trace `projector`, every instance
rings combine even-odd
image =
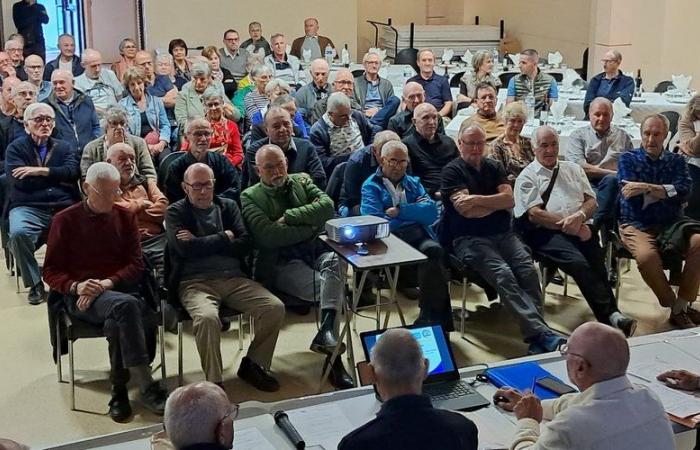
[[[328,220],[325,225],[325,231],[330,239],[342,245],[364,243],[389,236],[390,232],[389,223],[386,219],[374,216],[368,215],[366,216],[358,216]]]

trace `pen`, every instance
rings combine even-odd
[[[537,377],[534,377],[533,380],[531,390],[530,390],[533,395],[534,395],[535,391],[536,384],[537,380]]]

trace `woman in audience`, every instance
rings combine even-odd
[[[138,50],[138,46],[135,40],[130,38],[124,38],[119,45],[119,52],[121,56],[120,60],[111,65],[111,69],[116,75],[120,81],[123,81],[123,77],[127,69],[134,66],[134,59]]]
[[[285,81],[278,79],[273,79],[266,84],[265,91],[270,102],[253,115],[251,122],[254,125],[262,124],[264,120],[264,116],[268,108],[275,99],[284,95],[291,95],[292,89]],[[293,111],[289,111],[290,115],[293,119],[293,124],[299,128],[304,138],[308,138],[308,130],[306,126],[301,113],[296,110],[296,106],[294,103],[293,107]],[[294,102],[293,97],[291,102]]]
[[[212,70],[212,77],[215,81],[219,81],[223,84],[226,97],[232,100],[237,89],[237,83],[230,71],[225,68],[220,66],[220,58],[216,46],[208,46],[203,49],[201,55],[207,59]]]
[[[678,149],[685,158],[688,166],[689,173],[693,182],[693,188],[685,209],[685,215],[696,220],[700,220],[700,94],[692,97],[679,121],[678,126],[679,140]]]
[[[268,104],[268,97],[266,96],[265,89],[272,76],[272,71],[267,65],[259,65],[252,69],[251,73],[255,88],[248,93],[244,98],[244,102],[246,125],[245,129],[247,130],[253,115]]]
[[[506,105],[503,115],[503,119],[505,122],[505,132],[491,142],[491,145],[489,157],[501,163],[505,169],[509,180],[513,185],[516,178],[525,167],[534,160],[534,153],[532,149],[530,139],[520,135],[524,125],[527,121],[527,112],[524,106],[521,102],[514,102]]]
[[[245,113],[244,99],[247,94],[254,89],[255,85],[252,76],[253,68],[263,64],[263,59],[257,54],[253,53],[248,55],[246,66],[247,75],[240,79],[236,93],[233,99],[233,103],[243,117]]]
[[[119,102],[128,112],[128,122],[129,132],[144,139],[156,167],[161,160],[170,153],[169,147],[171,132],[170,123],[162,100],[147,93],[145,88],[147,81],[145,73],[141,67],[135,66],[127,69],[123,75],[123,83],[128,95]]]
[[[472,65],[473,71],[465,73],[460,80],[459,87],[460,92],[457,97],[458,109],[467,107],[475,100],[476,92],[476,86],[480,83],[487,82],[493,85],[497,91],[501,84],[500,80],[493,76],[491,72],[494,64],[491,53],[485,50],[481,50],[476,52],[472,60]]]
[[[168,77],[171,83],[175,84],[174,66],[173,59],[170,54],[158,54],[155,61],[156,65],[155,71],[157,75],[163,75]]]
[[[188,47],[184,40],[177,38],[170,41],[168,48],[168,52],[172,56],[173,60],[175,83],[176,87],[181,90],[183,85],[191,80],[191,70],[190,63],[187,58],[188,52]]]
[[[297,109],[294,97],[290,94],[283,94],[273,99],[267,107],[278,106],[287,111],[293,119],[293,131],[294,137],[308,139],[308,131],[309,131],[301,114]],[[261,139],[267,138],[267,132],[265,128],[264,116],[263,114],[263,119],[260,123],[254,124],[251,128],[249,135],[249,143],[255,142]]]

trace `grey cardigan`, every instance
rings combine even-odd
[[[367,90],[367,86],[369,82],[364,75],[354,78],[354,98],[364,109]],[[385,104],[390,97],[394,96],[394,92],[393,85],[386,79],[379,77],[379,93],[382,100]]]

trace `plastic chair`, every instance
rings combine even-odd
[[[354,78],[360,77],[360,76],[364,75],[365,71],[364,69],[356,69],[351,72]]]
[[[507,88],[509,83],[511,79],[512,78],[518,75],[518,72],[504,72],[499,75],[499,80],[501,81],[501,85],[502,87]]]
[[[465,73],[464,71],[456,73],[452,76],[449,83],[451,88],[458,87],[459,87],[461,78]]]

